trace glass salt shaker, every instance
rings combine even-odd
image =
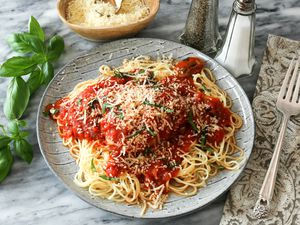
[[[218,18],[218,0],[193,0],[191,4],[188,16],[184,30],[183,34],[180,37],[180,41],[185,44],[195,48],[206,54],[211,56],[215,55],[216,51],[219,46],[221,41],[221,37],[219,33]]]
[[[251,75],[255,62],[254,52],[255,30],[255,17],[256,5],[254,0],[234,0],[233,7],[225,35],[225,39],[221,48],[214,59],[227,69],[233,76],[238,77],[242,75]]]

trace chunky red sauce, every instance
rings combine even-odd
[[[178,63],[174,69],[178,71],[178,75],[166,77],[160,81],[150,80],[147,88],[150,93],[154,93],[151,100],[146,99],[141,102],[130,105],[121,104],[112,106],[111,101],[117,102],[114,96],[131,88],[138,88],[141,82],[129,77],[111,77],[89,86],[70,101],[68,97],[60,99],[56,103],[48,105],[45,110],[58,122],[60,135],[66,139],[70,138],[80,140],[98,141],[95,146],[107,146],[111,151],[105,170],[108,177],[117,177],[126,172],[136,175],[143,185],[143,188],[164,184],[177,175],[182,159],[179,154],[189,151],[191,145],[195,142],[206,144],[218,144],[223,140],[225,133],[225,128],[231,124],[231,113],[219,99],[211,97],[196,89],[191,75],[200,72],[204,66],[204,62],[197,58],[189,58]],[[130,107],[141,115],[133,122],[124,122],[129,116],[125,113],[132,112]],[[125,162],[142,155],[142,160],[136,162],[130,162],[130,166]],[[219,129],[211,129],[212,124]]]

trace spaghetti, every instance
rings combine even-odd
[[[170,192],[185,196],[190,196],[196,194],[199,188],[205,186],[208,178],[215,175],[221,170],[237,170],[243,158],[243,150],[236,145],[235,136],[236,130],[242,126],[242,120],[240,116],[230,110],[232,102],[229,96],[215,84],[215,79],[212,73],[201,59],[193,57],[178,62],[173,59],[166,58],[154,60],[144,56],[140,56],[131,60],[125,60],[120,67],[113,69],[105,65],[100,66],[100,76],[96,79],[83,82],[77,85],[69,95],[47,106],[46,110],[57,123],[59,133],[63,140],[64,145],[70,147],[70,152],[80,167],[73,181],[79,186],[88,189],[91,195],[97,196],[115,201],[142,205],[142,214],[148,208],[161,209]]]

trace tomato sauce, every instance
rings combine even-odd
[[[173,124],[172,128],[167,128],[157,133],[147,130],[145,127],[130,134],[127,128],[120,129],[119,123],[122,119],[121,106],[112,108],[106,103],[106,95],[99,96],[98,92],[100,89],[116,87],[123,85],[134,79],[127,77],[111,77],[89,86],[79,94],[76,98],[71,101],[66,97],[59,100],[53,104],[48,105],[45,109],[46,113],[50,114],[50,117],[58,122],[61,137],[67,139],[79,140],[98,141],[96,146],[107,146],[110,151],[110,156],[105,168],[107,176],[112,177],[118,177],[125,172],[136,175],[145,189],[149,188],[149,185],[158,186],[170,181],[173,177],[177,176],[182,159],[179,155],[183,152],[188,152],[192,144],[198,141],[204,135],[207,142],[211,144],[220,143],[223,139],[226,132],[225,128],[231,124],[231,113],[218,98],[213,98],[196,89],[191,74],[200,73],[205,63],[200,59],[192,57],[175,64],[175,70],[179,73],[175,76],[169,76],[158,82],[160,85],[167,88],[157,94],[157,100],[167,103],[179,97],[182,99],[192,99],[192,102],[187,101],[185,105],[175,105],[172,110],[165,107],[160,109],[167,111],[165,119]],[[199,127],[195,116],[189,117],[190,109],[195,104],[205,104],[206,107],[201,112],[197,112],[202,122],[208,126],[213,123],[220,128],[207,134],[196,128]],[[149,146],[135,145],[137,152],[131,152],[130,147],[123,154],[124,141],[121,141],[124,136],[128,139],[132,138],[136,135],[142,135],[146,140]],[[129,153],[134,157],[143,156],[143,161],[134,163],[129,167],[125,162]],[[105,116],[110,111],[114,112],[115,118],[109,119]],[[151,103],[153,107],[163,107],[162,105]],[[157,135],[161,138],[159,143],[157,140]],[[99,99],[104,102],[100,104]]]

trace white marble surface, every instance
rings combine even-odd
[[[116,224],[120,225],[131,224],[171,224],[175,225],[194,224],[214,225],[219,224],[226,195],[223,196],[209,206],[197,212],[180,218],[151,221],[147,220],[136,220],[116,216],[93,207],[82,201],[64,187],[48,168],[40,153],[37,143],[35,128],[36,112],[43,88],[32,99],[25,119],[30,121],[30,140],[34,145],[34,158],[31,165],[27,165],[19,160],[15,160],[11,174],[0,186],[0,224],[11,225],[18,225],[41,224],[45,225],[76,224]],[[62,24],[57,16],[55,6],[57,1],[51,0],[0,0],[0,19],[1,23],[0,34],[0,63],[13,54],[7,46],[5,40],[9,33],[25,31],[29,15],[34,15],[45,29],[48,36],[57,33],[64,37],[66,46],[65,52],[56,67],[58,69],[76,56],[101,44],[89,42],[78,37]],[[267,36],[270,33],[287,37],[296,40],[300,40],[300,0],[258,0],[256,35],[256,45],[255,52],[258,62],[253,76],[239,79],[251,100],[254,91],[256,78],[258,71]],[[138,35],[138,37],[152,37],[178,41],[178,37],[182,30],[188,13],[190,1],[180,0],[161,0],[161,8],[153,23],[145,30]],[[219,18],[221,31],[225,29],[233,0],[227,1],[222,0],[220,4]],[[2,108],[8,79],[0,78],[0,107]],[[2,110],[0,110],[0,123],[6,123]]]

